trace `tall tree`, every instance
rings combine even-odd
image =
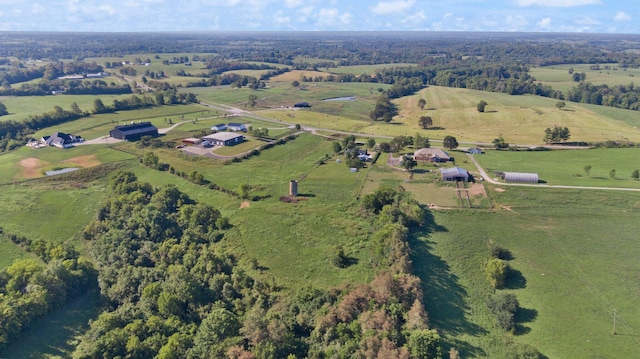
[[[431,117],[429,116],[421,116],[419,120],[419,124],[423,129],[427,129],[427,128],[432,126],[433,125],[433,121]]]
[[[485,112],[485,107],[489,104],[483,100],[481,100],[477,105],[477,111],[481,113]]]
[[[426,100],[422,98],[421,99],[420,98],[418,102],[418,106],[422,111],[426,105]]]
[[[0,101],[0,116],[5,115],[9,114],[8,113],[6,106],[2,103]]]
[[[454,136],[447,135],[443,140],[443,146],[451,150],[458,147],[459,144],[457,140]]]
[[[106,106],[105,106],[103,102],[100,98],[96,98],[94,101],[94,106],[93,113],[95,114],[99,114],[108,112],[108,110]]]

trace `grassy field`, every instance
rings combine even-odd
[[[406,97],[396,101],[401,113],[393,121],[403,124],[388,134],[415,133],[418,129],[418,119],[422,116],[432,116],[434,130],[419,130],[431,138],[442,138],[447,135],[454,135],[459,142],[490,142],[501,134],[508,143],[531,144],[543,144],[544,129],[556,125],[569,127],[572,141],[640,140],[640,131],[635,126],[640,123],[640,112],[610,108],[596,111],[594,107],[570,102],[563,111],[554,107],[557,100],[534,96],[515,96],[462,89],[430,87],[413,96]],[[485,113],[478,113],[475,105],[482,100],[488,103]],[[417,105],[419,98],[424,98],[427,103],[425,110],[420,110]],[[628,120],[622,121],[623,116]]]
[[[474,156],[489,175],[493,172],[529,172],[538,173],[540,179],[551,185],[568,185],[583,186],[640,188],[640,181],[633,179],[631,175],[633,171],[640,168],[640,164],[637,159],[640,154],[640,149],[632,148],[628,149],[601,149],[579,150],[563,150],[539,152],[495,151],[489,151],[485,154]],[[585,166],[592,166],[588,175],[585,170]],[[612,168],[616,172],[613,178],[609,175]]]
[[[504,192],[493,192],[492,196],[499,204],[508,205],[511,211],[492,213],[437,211],[433,217],[438,229],[417,239],[414,245],[417,249],[414,261],[422,278],[427,296],[431,297],[427,305],[432,323],[442,330],[448,342],[461,348],[462,357],[505,358],[504,347],[495,344],[502,342],[484,305],[484,299],[490,294],[482,269],[488,257],[487,242],[491,240],[511,251],[513,258],[511,265],[517,272],[507,290],[516,294],[523,310],[517,314],[520,321],[515,340],[533,345],[549,358],[587,357],[609,357],[632,358],[640,346],[640,312],[634,304],[640,288],[636,277],[638,270],[634,219],[637,215],[638,194],[609,194],[582,191],[509,188]],[[626,325],[619,324],[617,336],[611,335],[613,309],[617,309]]]
[[[7,97],[0,96],[0,100],[7,108],[10,114],[0,117],[0,121],[9,120],[21,120],[33,115],[37,115],[54,110],[54,106],[59,106],[69,111],[72,103],[76,102],[81,110],[90,112],[94,107],[94,103],[95,99],[100,98],[105,105],[111,105],[114,99],[121,99],[130,97],[132,95],[70,95],[48,96],[29,96]]]
[[[577,84],[569,73],[569,69],[573,68],[575,73],[586,73],[586,81],[598,85],[606,84],[611,87],[617,85],[629,85],[630,83],[637,82],[636,77],[640,76],[640,69],[634,69],[630,68],[626,69],[619,68],[617,64],[600,64],[601,70],[592,70],[589,64],[574,64],[570,65],[559,65],[531,68],[529,72],[536,80],[557,90],[566,92],[577,86]],[[609,69],[605,69],[604,66],[609,66]]]

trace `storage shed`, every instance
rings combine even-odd
[[[231,146],[235,145],[244,141],[244,137],[243,135],[230,132],[221,132],[209,135],[202,138],[202,140],[207,142],[215,146]]]
[[[110,136],[117,139],[126,140],[137,140],[144,136],[154,136],[154,137],[158,135],[158,129],[153,125],[149,122],[139,122],[125,125],[121,125],[117,126],[112,130],[110,132]]]
[[[452,168],[442,168],[440,169],[442,180],[447,181],[460,181],[469,182],[469,175],[466,170],[459,167],[454,167]]]
[[[537,173],[529,173],[509,172],[504,172],[500,177],[507,182],[515,182],[534,183],[538,183],[539,178]]]

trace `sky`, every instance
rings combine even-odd
[[[512,32],[571,32],[640,34],[640,0],[406,0],[102,0],[0,0],[0,31],[150,32],[165,31],[489,31]]]

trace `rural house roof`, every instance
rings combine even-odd
[[[414,159],[421,159],[438,158],[446,160],[449,160],[450,158],[449,154],[443,150],[438,148],[424,148],[418,150],[414,152]]]
[[[126,135],[134,135],[148,132],[153,130],[157,131],[157,128],[149,122],[141,122],[137,123],[123,125],[119,125],[114,128]]]
[[[243,135],[234,133],[232,132],[220,132],[214,134],[208,135],[204,137],[203,136],[203,140],[209,140],[226,141],[234,139],[240,137],[244,137]]]
[[[448,178],[456,179],[457,178],[468,179],[469,175],[467,171],[465,169],[458,167],[455,167],[451,168],[442,168],[440,169],[442,177],[443,178],[447,179]]]

